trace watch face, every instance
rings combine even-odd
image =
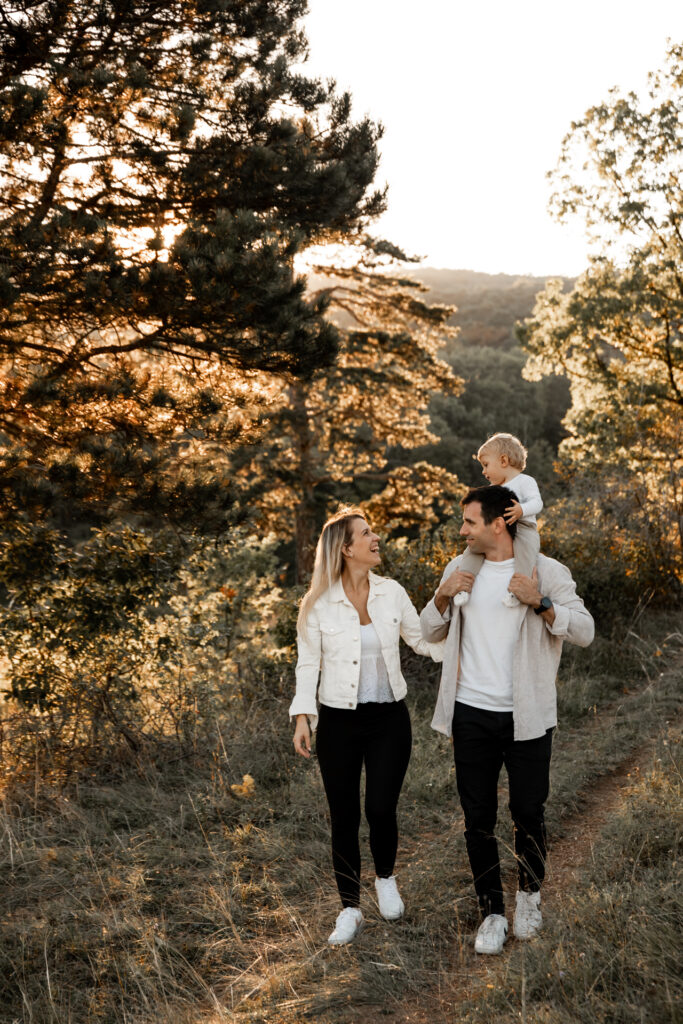
[[[547,597],[543,597],[540,603],[543,611],[548,610],[552,607],[552,601]]]

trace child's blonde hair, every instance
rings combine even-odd
[[[481,446],[474,457],[480,461],[483,454],[506,455],[511,466],[520,470],[524,470],[526,463],[527,451],[517,437],[508,433],[496,433],[490,437]]]

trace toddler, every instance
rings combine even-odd
[[[497,433],[488,439],[479,449],[475,457],[481,462],[483,474],[491,485],[502,485],[513,491],[517,498],[506,510],[505,519],[508,523],[517,522],[517,530],[513,545],[516,572],[530,577],[535,566],[540,544],[536,523],[536,515],[541,511],[543,504],[538,486],[534,478],[522,472],[525,468],[527,451],[518,439],[509,433]],[[476,576],[485,556],[466,551],[458,569],[469,572]],[[460,592],[453,597],[454,605],[463,605],[469,600],[468,592]],[[503,603],[509,607],[518,606],[519,600],[509,592]]]

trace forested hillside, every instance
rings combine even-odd
[[[435,395],[430,406],[433,428],[440,441],[419,451],[421,456],[456,473],[465,484],[477,486],[482,483],[480,467],[472,457],[487,436],[502,429],[517,435],[529,450],[529,470],[538,479],[547,501],[561,494],[562,484],[553,467],[561,440],[567,434],[562,422],[570,404],[568,381],[560,376],[534,381],[525,380],[521,373],[527,360],[516,334],[516,326],[532,314],[537,295],[546,286],[543,278],[424,268],[413,273],[430,289],[429,296],[433,302],[456,307],[449,323],[457,328],[457,335],[447,342],[444,356],[464,385],[462,394],[457,402]],[[569,290],[572,282],[566,279],[562,285]]]

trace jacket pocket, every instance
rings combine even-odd
[[[372,620],[383,648],[396,646],[397,648],[400,635],[400,621],[398,615],[385,614],[376,617]]]
[[[339,625],[321,622],[319,628],[320,628],[322,649],[323,653],[332,654],[338,653],[341,649],[343,645],[344,630]]]

